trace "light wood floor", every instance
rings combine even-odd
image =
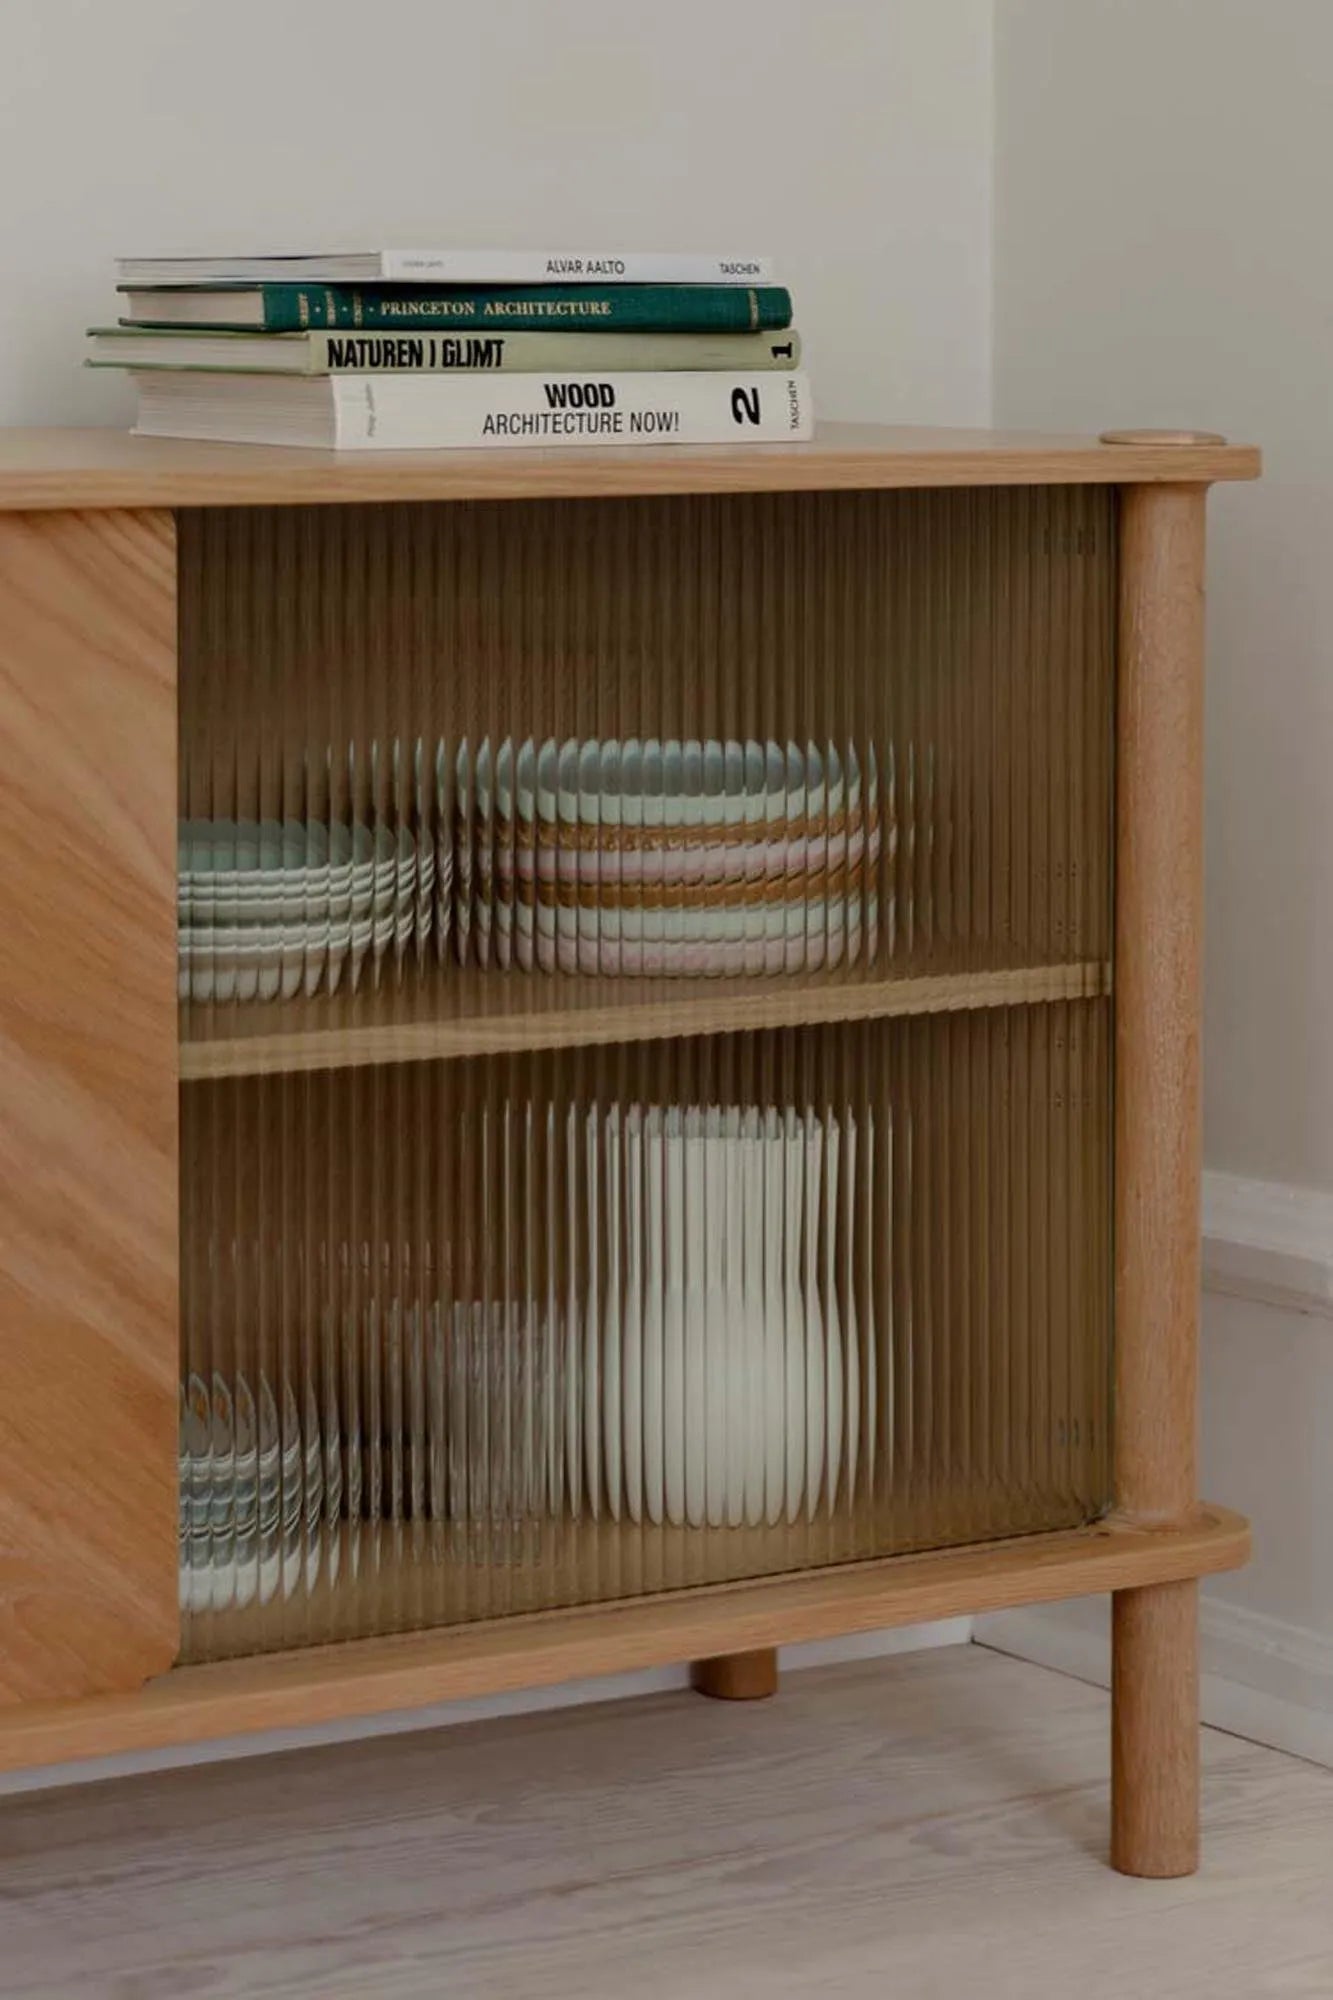
[[[825,1996],[845,2000],[1299,2000],[1333,1995],[1333,1774],[1212,1732],[1205,1747],[1205,1871],[1191,1883],[1133,1884],[1106,1871],[1106,1698],[1096,1690],[970,1646],[791,1676],[775,1702],[736,1707],[680,1693],[0,1801],[0,1991],[5,1997],[108,1996],[108,2000],[271,2000],[487,1996],[487,2000],[695,2000]]]

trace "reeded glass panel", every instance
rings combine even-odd
[[[746,982],[763,1020],[786,1021],[805,987],[828,1012],[863,1009],[862,988],[891,976],[1014,974],[1038,965],[1066,967],[1064,991],[1092,990],[1109,955],[1108,808],[1112,518],[1110,496],[1093,488],[968,493],[740,496],[736,498],[221,511],[184,515],[181,526],[182,658],[181,987],[194,1066],[252,1067],[272,1039],[398,1025],[422,1047],[458,1047],[458,1021],[588,1005],[629,980],[691,1008],[711,985]]]
[[[182,1591],[192,1656],[480,1616],[1071,1523],[1096,1513],[1105,1491],[1108,1250],[1104,1008],[1084,1002],[565,1052],[196,1083],[185,1090],[184,1410],[182,1432]]]
[[[205,1658],[741,1577],[1086,1521],[1106,1503],[1109,1357],[1110,813],[1113,508],[1105,492],[1054,490],[198,512],[181,518],[182,1588],[186,1657]]]

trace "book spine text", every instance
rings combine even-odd
[[[795,371],[801,360],[800,334],[792,330],[757,335],[484,333],[310,333],[308,370],[313,373],[516,373],[573,371],[621,372],[724,369]]]
[[[620,330],[648,331],[757,332],[789,326],[791,319],[791,295],[783,287],[734,285],[518,286],[486,289],[416,285],[401,289],[390,286],[342,287],[264,283],[261,288],[264,330],[275,332],[322,330],[427,332],[453,330],[590,332]],[[172,325],[172,294],[170,289],[136,297],[153,315],[138,324]],[[231,324],[221,309],[217,326]]]
[[[528,375],[499,380],[471,377],[444,386],[427,413],[412,396],[412,383],[368,376],[331,378],[340,447],[530,447],[535,445],[700,444],[791,441],[812,435],[813,415],[808,379],[801,373],[649,373],[609,375]]]

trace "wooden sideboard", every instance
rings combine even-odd
[[[701,1691],[740,1699],[773,1692],[780,1643],[1108,1590],[1114,1603],[1113,1864],[1135,1875],[1187,1873],[1197,1861],[1197,1579],[1245,1561],[1247,1525],[1195,1493],[1204,525],[1207,486],[1258,475],[1254,450],[1182,432],[1081,438],[829,426],[805,446],[699,450],[335,456],[56,431],[0,435],[0,811],[5,952],[0,957],[0,1765],[22,1766],[293,1725],[687,1659]]]

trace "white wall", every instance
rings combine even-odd
[[[1260,488],[1220,489],[1212,497],[1209,649],[1206,1054],[1206,1155],[1211,1166],[1262,1179],[1333,1188],[1333,922],[1329,921],[1328,859],[1333,852],[1333,375],[1333,260],[1327,252],[1333,171],[1333,5],[1315,0],[1002,0],[997,7],[994,411],[996,422],[1084,428],[1155,423],[1211,428],[1263,445],[1267,474]]]
[[[1333,816],[1333,269],[1327,246],[1333,171],[1333,5],[1312,0],[996,0],[994,420],[1071,428],[1163,424],[1217,429],[1263,446],[1267,471],[1260,487],[1217,489],[1210,502],[1205,1038],[1206,1266],[1202,1368],[1203,1480],[1208,1493],[1253,1515],[1257,1556],[1250,1570],[1207,1586],[1204,1625],[1207,1712],[1229,1725],[1333,1762],[1333,1543],[1328,1535],[1333,1386],[1333,1195],[1333,1119],[1333,923],[1329,920]],[[990,1638],[1055,1663],[1094,1668],[1103,1658],[1078,1607],[981,1621]]]
[[[111,315],[110,258],[162,248],[281,249],[430,241],[569,248],[590,237],[616,247],[755,249],[778,256],[792,285],[824,414],[984,423],[989,405],[990,0],[834,0],[819,8],[797,0],[563,0],[376,0],[14,0],[0,9],[0,423],[123,422],[125,390],[79,370],[83,326]]]

